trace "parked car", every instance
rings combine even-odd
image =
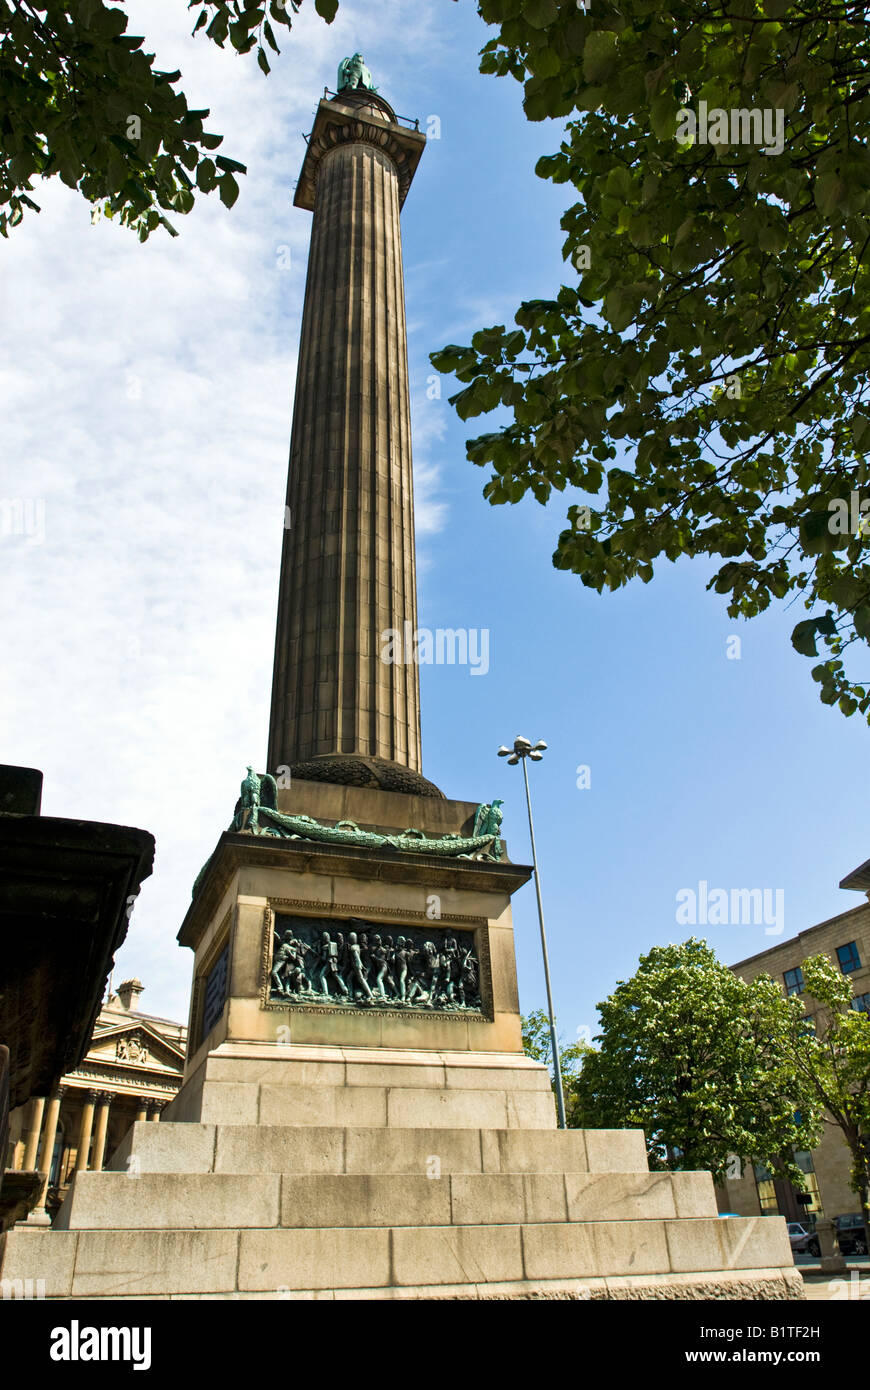
[[[863,1215],[859,1212],[839,1216],[833,1219],[840,1251],[843,1255],[854,1254],[863,1255],[867,1254],[867,1246]]]
[[[793,1253],[809,1254],[818,1257],[820,1253],[820,1247],[817,1235],[799,1222],[789,1222],[787,1226],[789,1238]]]

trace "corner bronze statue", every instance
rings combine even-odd
[[[346,88],[354,89],[363,88],[373,91],[377,91],[373,83],[371,74],[360,53],[356,53],[351,57],[345,57],[341,62],[338,69],[337,88],[338,92]]]

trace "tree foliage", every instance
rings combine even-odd
[[[558,1035],[559,1056],[565,1102],[567,1127],[578,1127],[579,1122],[576,1117],[576,1082],[585,1057],[592,1050],[589,1044],[580,1040],[567,1045],[562,1037]],[[522,1036],[523,1048],[526,1055],[545,1064],[550,1072],[551,1082],[555,1088],[552,1041],[548,1016],[545,1010],[539,1009],[522,1018]]]
[[[825,1109],[825,1122],[840,1129],[852,1157],[851,1183],[860,1200],[864,1216],[866,1236],[870,1250],[870,1015],[852,1008],[852,987],[848,976],[843,975],[826,955],[817,955],[804,960],[802,968],[805,992],[822,1007],[816,1018],[816,1031],[808,1038],[805,1030],[795,1025],[786,1041],[785,1053],[791,1066],[813,1090]]]
[[[600,1048],[587,1055],[575,1085],[577,1123],[587,1127],[643,1127],[652,1168],[709,1169],[718,1182],[724,1179],[733,1155],[803,1183],[792,1153],[813,1148],[821,1131],[821,1102],[811,1081],[785,1058],[785,1043],[801,1033],[804,1010],[798,999],[784,997],[779,987],[765,975],[747,984],[719,962],[707,943],[693,938],[681,945],[658,946],[640,958],[638,971],[599,1006],[601,1021]]]
[[[213,154],[224,138],[203,129],[209,110],[192,110],[177,85],[182,73],[155,70],[154,55],[143,51],[144,38],[126,35],[128,19],[122,9],[94,0],[74,0],[63,7],[54,0],[0,0],[0,235],[21,222],[26,210],[40,211],[32,195],[35,180],[57,176],[98,209],[136,231],[143,242],[159,225],[176,235],[166,213],[185,214],[193,208],[197,194],[217,189],[224,204],[231,207],[240,193],[236,177],[246,166],[231,158]],[[256,49],[260,69],[270,71],[265,46],[279,52],[273,25],[289,28],[302,0],[267,1],[246,5],[240,0],[191,0],[198,13],[193,28],[221,47],[228,41],[239,55]],[[337,0],[314,0],[317,12],[330,23],[338,9]]]
[[[516,503],[528,493],[545,504],[554,490],[579,489],[586,499],[569,506],[553,561],[599,592],[653,577],[656,561],[706,555],[720,563],[709,585],[726,597],[729,616],[752,618],[774,602],[801,601],[809,613],[792,631],[796,650],[823,659],[812,670],[823,702],[870,717],[870,670],[846,673],[844,655],[852,643],[865,659],[870,630],[868,541],[854,515],[864,499],[870,438],[870,278],[870,35],[865,6],[849,0],[694,0],[662,7],[653,0],[480,0],[480,14],[499,31],[482,51],[481,70],[519,80],[528,119],[569,117],[559,150],[538,160],[537,174],[570,190],[575,199],[561,218],[568,278],[552,299],[523,302],[512,325],[480,329],[466,346],[446,346],[431,361],[463,384],[452,400],[463,420],[507,406],[510,423],[468,442],[468,458],[491,472],[483,493],[492,504]],[[701,116],[701,105],[739,115],[724,144],[721,124],[689,140],[682,110]],[[758,143],[754,112],[782,126],[782,138]]]

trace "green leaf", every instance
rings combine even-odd
[[[816,639],[816,620],[810,619],[798,623],[793,630],[791,636],[791,642],[796,651],[805,656],[817,656]]]
[[[542,29],[557,22],[558,16],[558,7],[555,0],[525,0],[523,7],[523,16],[530,25],[537,29]]]
[[[851,429],[854,446],[858,452],[864,452],[870,448],[870,417],[861,413],[856,413],[853,417],[851,423]]]
[[[328,24],[332,24],[339,7],[338,0],[315,0],[315,9],[318,15],[325,20]]]
[[[595,30],[588,34],[583,51],[583,73],[587,82],[597,84],[607,81],[616,68],[617,58],[617,35],[609,30]]]
[[[847,190],[843,181],[834,173],[827,173],[820,176],[816,181],[813,192],[816,205],[825,216],[830,216],[839,206]]]
[[[237,199],[239,194],[239,187],[231,173],[225,173],[221,178],[217,180],[221,200],[227,208],[231,208]]]

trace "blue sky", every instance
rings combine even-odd
[[[651,584],[600,597],[550,564],[567,501],[492,508],[480,496],[487,474],[465,461],[465,438],[496,426],[497,415],[462,424],[446,401],[427,399],[428,353],[511,317],[522,298],[548,297],[574,273],[562,260],[559,218],[567,193],[534,177],[535,159],[557,147],[559,126],[526,123],[517,84],[477,73],[477,51],[490,35],[468,0],[386,0],[376,7],[346,0],[328,29],[307,3],[268,79],[248,60],[188,36],[192,23],[180,0],[124,6],[165,69],[182,68],[189,104],[213,108],[207,127],[225,134],[224,152],[249,164],[234,210],[204,198],[172,239],[158,234],[142,247],[127,230],[91,219],[84,201],[60,184],[38,190],[42,207],[3,243],[1,386],[4,403],[0,495],[44,504],[45,538],[2,537],[0,759],[45,771],[44,814],[142,825],[157,835],[157,865],[137,904],[115,978],[139,974],[147,1011],[186,1020],[192,956],[175,942],[194,877],[229,821],[246,762],[264,763],[292,396],[310,218],[291,201],[316,102],[345,54],[361,49],[379,87],[400,114],[440,119],[440,138],[429,142],[403,214],[417,501],[420,625],[490,630],[490,672],[480,677],[459,666],[422,667],[424,772],[452,797],[505,801],[504,831],[514,860],[529,858],[521,773],[494,755],[518,733],[548,740],[549,752],[531,772],[558,1021],[566,1038],[596,1027],[596,1006],[651,945],[704,934],[728,963],[776,943],[761,924],[687,928],[676,924],[676,893],[698,886],[784,890],[784,937],[862,901],[836,882],[870,854],[864,822],[867,727],[819,704],[808,661],[791,651],[789,634],[802,609],[734,624],[699,562],[664,566]],[[545,1003],[532,884],[513,900],[523,1010]],[[725,655],[732,634],[743,639],[739,661]],[[577,789],[577,766],[589,766],[591,787]]]

